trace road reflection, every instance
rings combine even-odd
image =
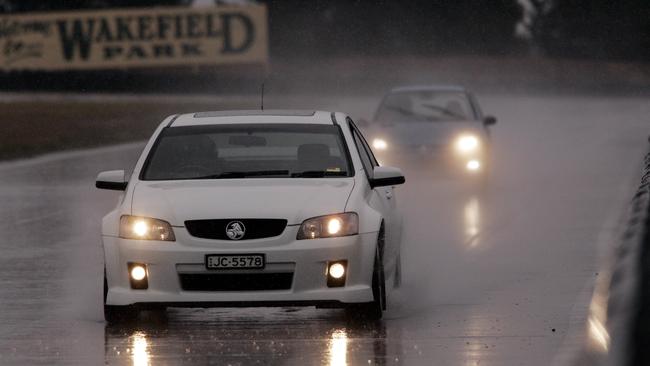
[[[299,365],[304,364],[338,366],[365,364],[379,365],[392,364],[401,364],[402,352],[399,331],[391,332],[391,344],[388,348],[385,322],[372,323],[352,322],[345,319],[342,311],[326,310],[282,308],[278,309],[213,309],[205,310],[183,309],[170,309],[169,315],[147,314],[135,323],[116,326],[106,326],[104,334],[105,364],[114,364],[139,366],[176,363],[210,363],[238,365],[247,364]]]
[[[586,342],[587,351],[598,354],[605,354],[609,351],[610,341],[610,335],[606,326],[608,319],[608,313],[607,313],[609,297],[609,289],[611,278],[609,271],[601,271],[596,281],[594,292],[589,306],[589,310],[587,322],[587,330],[588,338]]]
[[[481,221],[481,210],[479,198],[473,195],[468,198],[464,204],[463,211],[464,237],[464,240],[468,248],[473,248],[479,245],[479,237]]]
[[[329,348],[329,352],[330,356],[329,363],[330,366],[343,366],[347,365],[347,354],[348,342],[347,333],[345,329],[337,329],[332,333]]]
[[[132,359],[133,366],[150,366],[150,359],[148,342],[146,337],[146,333],[141,331],[136,331],[130,338],[131,347]]]

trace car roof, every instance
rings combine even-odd
[[[466,88],[462,86],[456,85],[413,85],[409,86],[402,86],[391,89],[390,93],[410,92],[429,91],[437,91],[460,92],[467,92]]]
[[[332,117],[333,112],[306,110],[230,110],[228,111],[218,111],[191,113],[178,115],[173,118],[168,127],[195,126],[223,124],[271,124],[275,123],[290,124],[334,124]]]

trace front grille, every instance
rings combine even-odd
[[[272,237],[282,234],[287,225],[287,220],[283,219],[210,219],[206,220],[189,220],[184,222],[189,234],[197,238],[224,240],[232,240],[226,233],[229,223],[238,222],[242,223],[245,229],[242,237],[236,240],[258,239]]]
[[[181,284],[181,288],[185,291],[257,291],[286,290],[292,287],[293,273],[262,273],[238,274],[220,273],[218,274],[179,274]]]

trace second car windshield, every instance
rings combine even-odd
[[[465,93],[460,92],[436,91],[417,91],[413,92],[398,92],[390,94],[384,99],[378,111],[375,120],[382,122],[425,122],[470,120],[474,118],[474,112]]]
[[[171,127],[163,130],[149,155],[141,176],[142,180],[216,179],[239,178],[311,178],[352,176],[351,169],[346,146],[339,127],[334,125],[281,124],[265,125],[235,125]]]

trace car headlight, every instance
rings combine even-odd
[[[383,139],[379,138],[375,138],[372,143],[373,148],[377,149],[378,150],[386,150],[388,146],[387,142]]]
[[[298,232],[297,240],[323,238],[337,237],[354,235],[358,234],[358,214],[352,212],[346,213],[316,217],[305,220],[301,225]]]
[[[141,217],[126,215],[122,215],[120,221],[120,226],[119,237],[127,239],[148,240],[171,241],[175,241],[175,236],[171,226],[168,222],[158,219]]]
[[[455,145],[456,150],[462,153],[467,153],[476,151],[479,148],[480,142],[479,138],[474,135],[463,135],[457,138]]]
[[[466,169],[470,171],[477,171],[481,168],[481,164],[479,160],[476,160],[475,159],[468,161],[466,164]]]

